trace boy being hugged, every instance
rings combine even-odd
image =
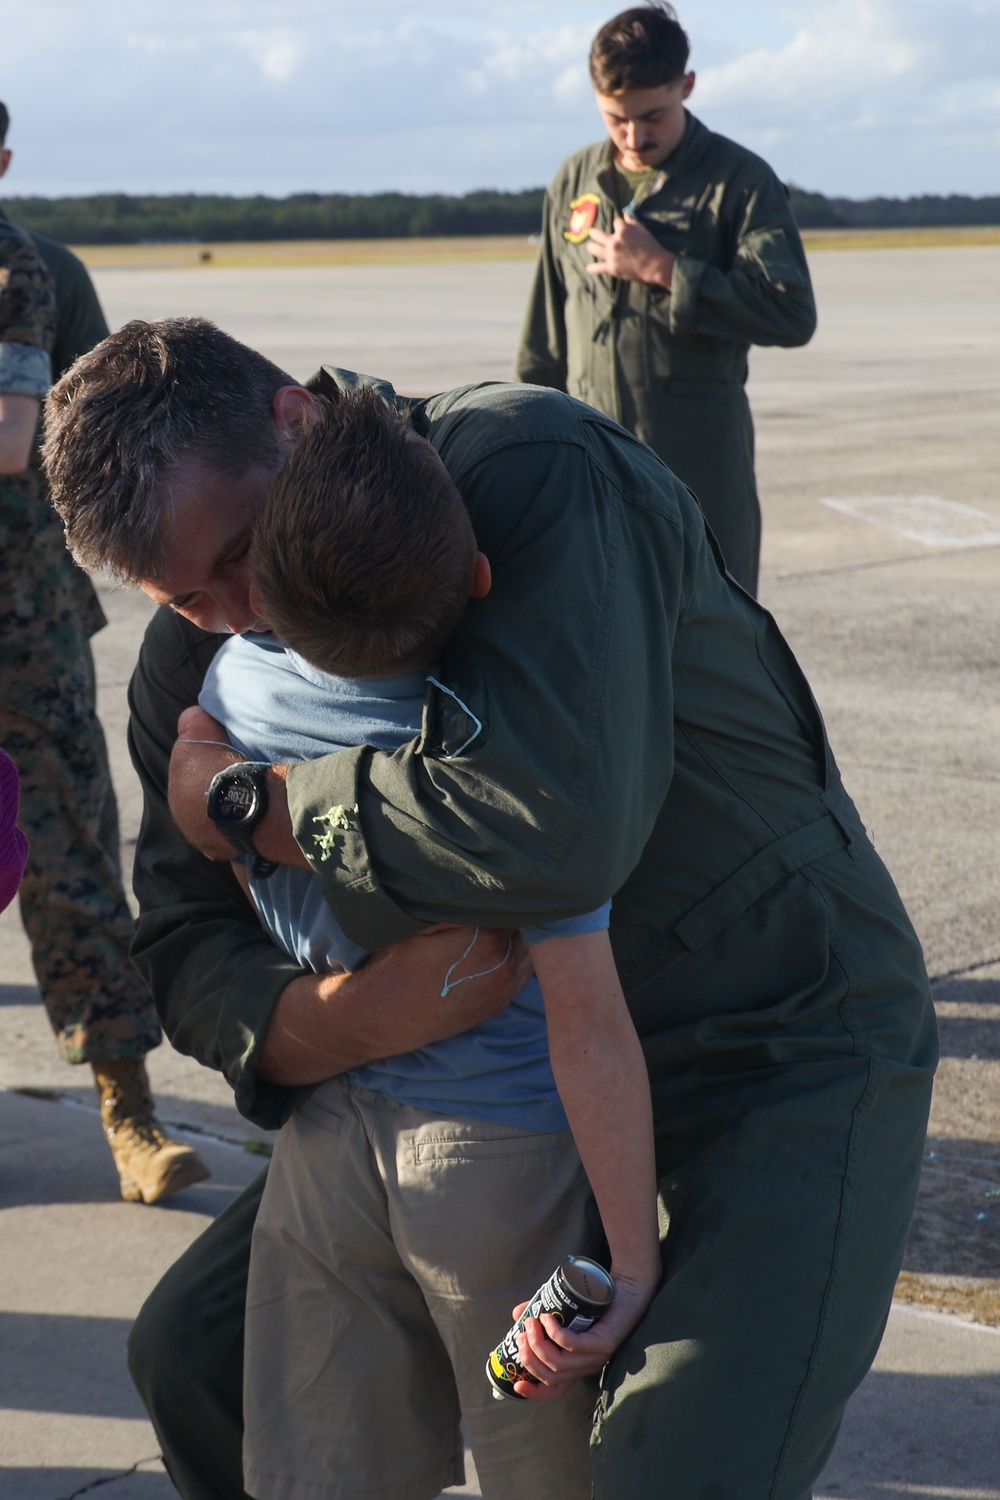
[[[591,1495],[588,1452],[596,1373],[641,1318],[661,1277],[651,1114],[645,1062],[620,989],[608,937],[609,905],[585,916],[522,932],[537,973],[503,1015],[462,1034],[331,1078],[302,1100],[279,1136],[254,1234],[247,1305],[244,1462],[246,1490],[260,1500],[314,1500],[357,1492],[425,1500],[463,1479],[460,1417],[464,1417],[485,1500],[514,1493],[579,1500]],[[422,753],[425,697],[435,693],[465,709],[434,666],[465,610],[489,592],[491,578],[460,495],[436,454],[377,393],[365,386],[317,406],[317,419],[292,451],[255,525],[251,551],[252,597],[263,631],[232,638],[217,654],[199,699],[251,763],[289,762],[365,744],[406,756]],[[618,1291],[609,1313],[588,1332],[572,1334],[547,1315],[528,1324],[519,1348],[530,1381],[516,1385],[525,1402],[494,1402],[484,1362],[528,1296],[568,1254],[601,1254],[605,1238]],[[317,972],[357,968],[368,956],[342,934],[309,871],[264,865],[249,854],[237,871],[265,926],[288,953]],[[350,837],[352,808],[330,808],[315,836],[321,857],[336,858],[338,840]],[[441,976],[444,988],[476,972],[474,941],[462,966]],[[253,775],[252,768],[222,773],[222,783]]]

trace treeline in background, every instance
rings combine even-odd
[[[461,196],[390,193],[363,195],[304,193],[281,198],[203,195],[141,196],[110,194],[57,198],[27,197],[5,199],[6,212],[16,222],[61,241],[80,245],[197,242],[352,239],[533,234],[540,228],[542,188],[518,192],[478,191]],[[803,229],[885,228],[1000,225],[1000,197],[928,196],[903,199],[877,198],[860,201],[829,197],[790,186],[789,193],[797,220]]]

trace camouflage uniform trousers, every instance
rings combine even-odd
[[[105,620],[88,578],[72,562],[39,474],[31,469],[23,476],[0,480],[0,742],[18,766],[21,783],[21,823],[32,848],[20,895],[22,920],[29,937],[38,984],[64,1060],[75,1063],[143,1057],[162,1036],[149,993],[127,955],[134,925],[125,897],[120,873],[117,812],[103,732],[96,714],[94,672],[89,637]]]

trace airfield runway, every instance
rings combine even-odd
[[[1000,775],[996,745],[1000,736],[1000,421],[1000,246],[814,252],[811,257],[821,328],[805,350],[753,350],[751,387],[765,528],[762,594],[810,676],[846,781],[914,916],[935,982],[945,1050],[932,1122],[926,1177],[902,1286],[907,1298],[1000,1323]],[[199,1131],[215,1177],[158,1211],[118,1203],[87,1079],[59,1062],[35,994],[28,953],[15,913],[1,917],[0,1085],[50,1096],[3,1093],[1,1219],[11,1273],[0,1292],[0,1322],[16,1355],[0,1378],[0,1500],[57,1500],[107,1476],[109,1500],[158,1500],[170,1493],[122,1365],[121,1342],[129,1320],[156,1275],[255,1170],[239,1143],[255,1134],[234,1116],[222,1082],[162,1047],[150,1064],[165,1117]],[[109,320],[204,313],[302,379],[324,361],[385,376],[410,395],[508,375],[532,266],[524,261],[422,265],[94,271]],[[988,1408],[1000,1393],[1000,1334],[898,1307],[878,1366],[852,1407],[843,1438],[817,1493],[852,1500],[938,1494],[968,1500],[1000,1496],[1000,1440]],[[103,715],[122,807],[127,863],[140,812],[124,745],[124,690],[149,608],[140,595],[104,591],[111,627],[95,639]]]

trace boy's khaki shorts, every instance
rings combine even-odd
[[[464,1479],[460,1417],[464,1418],[485,1500],[587,1500],[591,1492],[588,1450],[596,1384],[580,1383],[564,1400],[542,1404],[494,1399],[485,1372],[486,1358],[510,1326],[512,1305],[529,1297],[567,1254],[598,1252],[602,1236],[593,1200],[570,1133],[542,1134],[431,1113],[387,1100],[334,1079],[318,1087],[298,1108],[278,1139],[253,1237],[246,1323],[244,1468],[247,1492],[261,1500],[346,1500],[360,1495],[388,1500],[427,1500]]]

